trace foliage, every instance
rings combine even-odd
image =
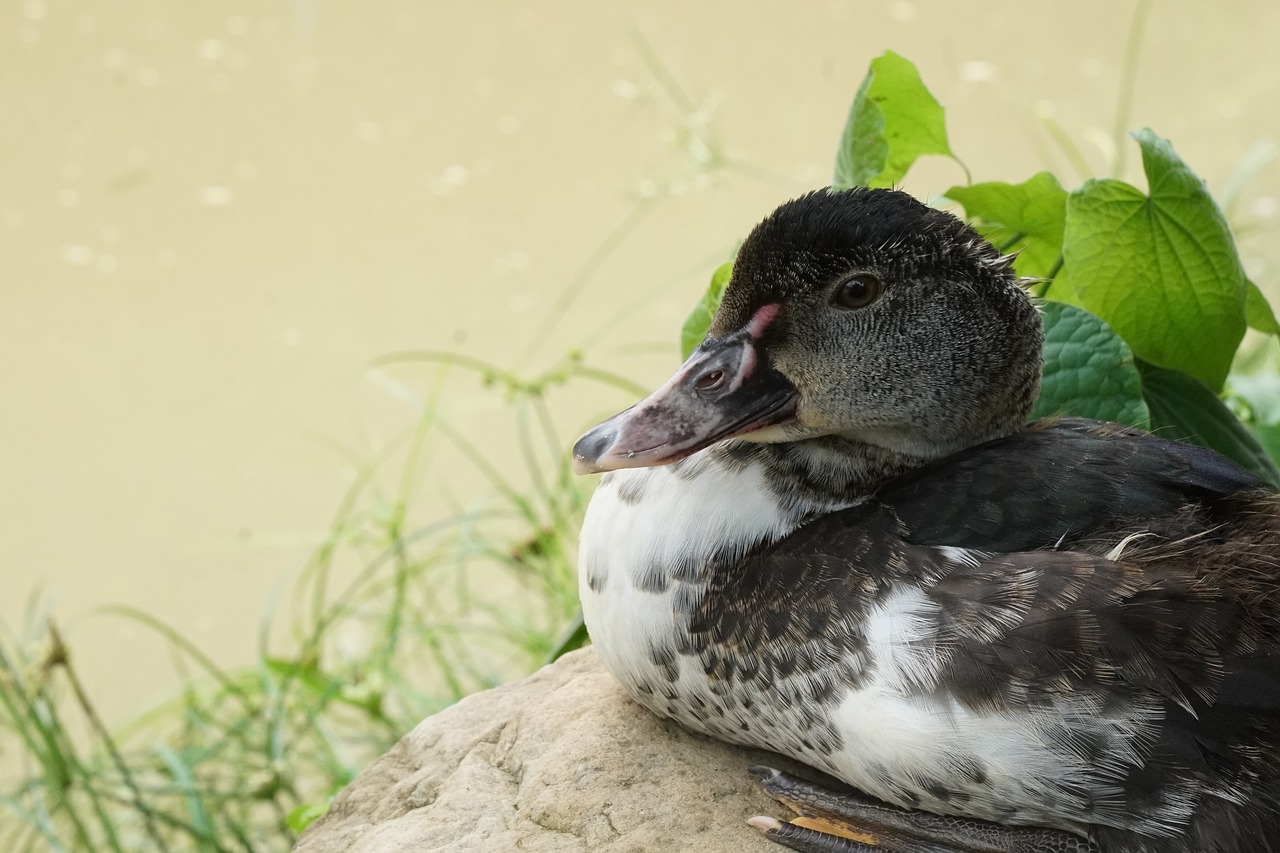
[[[1052,416],[1067,411],[1074,415],[1148,427],[1150,419],[1148,407],[1142,396],[1141,379],[1131,352],[1125,342],[1101,320],[1083,309],[1061,303],[1050,302],[1043,305],[1046,340],[1041,394],[1032,411],[1032,418]]]
[[[869,71],[856,95],[838,148],[833,186],[842,189],[858,186],[889,187],[899,182],[919,156],[931,154],[951,156],[945,128],[943,109],[924,86],[914,65],[898,54],[889,51],[872,60]]]
[[[1054,175],[1042,171],[1019,185],[995,181],[953,187],[947,191],[947,196],[963,205],[969,216],[981,221],[984,236],[998,246],[1017,251],[1014,268],[1021,276],[1045,280],[1051,298],[1071,304],[1080,304],[1070,284],[1070,273],[1063,263],[1063,243],[1065,227],[1067,193]]]
[[[1064,266],[1071,271],[1075,290],[1084,306],[1103,319],[1124,338],[1140,359],[1194,376],[1214,391],[1220,390],[1245,329],[1245,291],[1243,270],[1227,224],[1202,183],[1178,158],[1171,145],[1147,129],[1133,135],[1141,147],[1149,189],[1147,194],[1119,179],[1090,180],[1068,196],[1063,245]]]
[[[552,428],[550,396],[565,384],[603,383],[639,391],[624,379],[587,367],[574,356],[532,380],[520,378],[482,363],[447,354],[417,353],[389,357],[377,365],[383,383],[396,381],[384,369],[416,364],[428,367],[433,391],[420,400],[422,416],[415,430],[365,465],[289,599],[294,612],[269,612],[264,620],[257,667],[241,672],[223,671],[179,632],[138,611],[116,607],[116,613],[159,632],[189,676],[180,695],[117,733],[101,723],[55,626],[44,648],[0,639],[0,724],[18,745],[25,776],[0,794],[0,827],[0,850],[186,851],[284,851],[327,806],[330,797],[420,720],[467,695],[529,672],[570,647],[574,635],[565,633],[577,610],[576,538],[589,486],[571,473],[565,437]],[[512,409],[526,460],[526,485],[497,470],[436,410],[434,389],[458,368],[469,369]],[[445,443],[469,459],[501,500],[431,523],[413,520],[412,495],[425,470],[430,443]],[[283,651],[269,640],[271,625],[293,617],[293,642]]]
[[[682,357],[687,359],[695,347],[703,340],[710,325],[714,313],[722,298],[732,272],[732,262],[726,262],[718,267],[713,274],[707,289],[693,310],[683,324],[681,335],[681,347]]]
[[[1147,192],[1116,178],[1092,179],[1069,193],[1055,176],[1042,172],[1018,184],[994,181],[952,187],[944,195],[959,203],[981,233],[1004,251],[1016,251],[1015,269],[1041,292],[1046,332],[1044,381],[1035,416],[1060,414],[1111,419],[1214,448],[1280,488],[1280,472],[1258,438],[1272,444],[1275,423],[1255,421],[1255,436],[1219,398],[1248,326],[1270,335],[1280,331],[1266,297],[1246,278],[1228,224],[1199,177],[1178,156],[1168,141],[1145,129],[1132,134],[1142,153]],[[853,103],[836,158],[834,187],[894,185],[921,154],[952,156],[943,122],[943,111],[907,60],[891,52],[875,59]],[[725,275],[724,267],[685,326],[681,343],[687,353],[706,330]]]

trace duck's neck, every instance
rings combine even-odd
[[[858,504],[876,492],[885,481],[928,461],[838,438],[827,437],[796,442],[772,444],[732,441],[710,448],[670,466],[622,470],[605,475],[592,499],[582,529],[580,557],[584,608],[596,610],[595,602],[616,598],[623,589],[665,594],[674,582],[699,587],[707,581],[706,569],[714,561],[732,561],[754,547],[779,539],[815,517]]]
[[[782,443],[729,442],[711,452],[742,463],[757,465],[763,470],[766,482],[780,503],[799,511],[799,515],[808,516],[857,503],[874,494],[885,482],[923,465],[933,459],[868,444],[837,436],[824,436],[818,438]]]

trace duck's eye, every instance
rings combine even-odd
[[[883,292],[883,282],[875,276],[867,273],[860,273],[850,277],[837,288],[833,300],[835,307],[846,310],[856,310],[864,308],[876,301]]]

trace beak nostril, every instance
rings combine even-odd
[[[696,392],[705,392],[714,391],[724,384],[725,378],[725,372],[721,369],[715,369],[703,375],[696,380],[694,386]]]

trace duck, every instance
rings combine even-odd
[[[1118,853],[1280,851],[1280,499],[1254,476],[1214,452],[1128,426],[1068,417],[1028,420],[1040,386],[1044,334],[1037,305],[1005,256],[960,219],[895,189],[814,191],[780,205],[744,240],[706,337],[678,370],[649,396],[586,432],[572,448],[576,473],[602,473],[579,534],[579,585],[584,617],[597,656],[635,701],[655,714],[716,739],[787,756],[835,781],[815,781],[764,767],[751,768],[765,791],[798,815],[749,819],[769,840],[798,851]]]

